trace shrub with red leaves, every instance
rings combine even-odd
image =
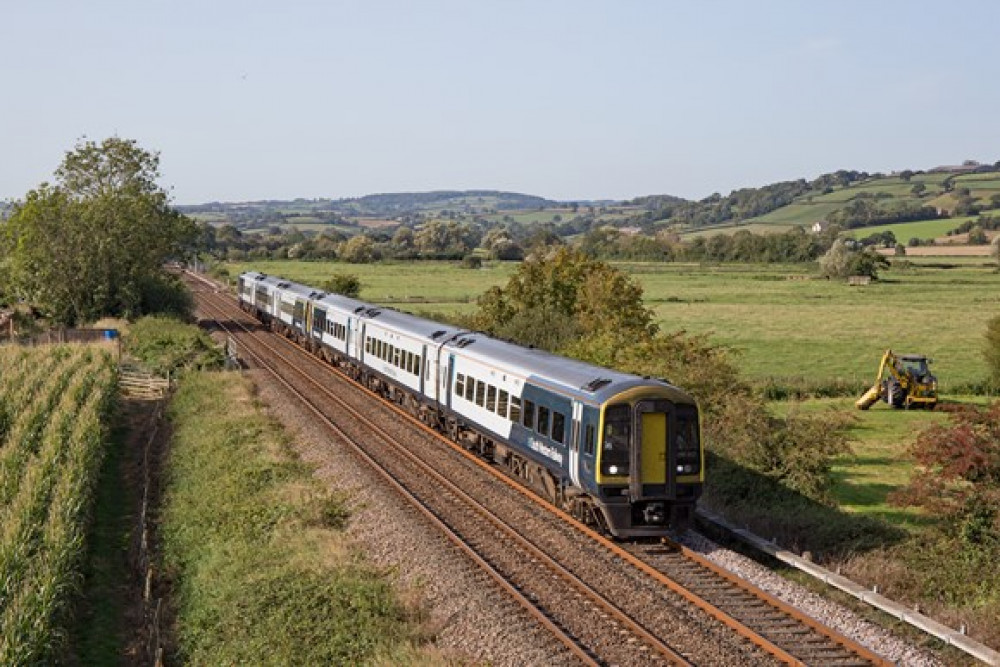
[[[919,466],[909,485],[889,498],[895,504],[922,507],[935,516],[945,519],[945,530],[959,538],[968,546],[1000,546],[1000,402],[995,402],[987,409],[965,406],[951,410],[951,423],[932,426],[921,433],[910,451]]]

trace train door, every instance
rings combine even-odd
[[[581,425],[583,409],[583,404],[576,400],[572,400],[572,420],[570,436],[568,444],[569,462],[569,472],[570,478],[575,486],[579,487],[581,475],[580,443]]]
[[[301,300],[296,299],[294,303],[292,317],[292,326],[306,334],[307,330],[305,326],[305,302]]]
[[[426,395],[426,377],[427,375],[425,371],[427,364],[428,347],[425,343],[421,348],[421,352],[418,360],[420,363],[418,366],[417,371],[419,375],[418,379],[419,393],[422,395]]]
[[[364,321],[359,321],[355,341],[355,355],[359,362],[366,364],[366,353],[367,349],[364,343],[364,340],[366,332],[366,327]]]
[[[312,337],[322,342],[322,336],[327,327],[326,311],[317,307],[310,302],[309,309],[311,324],[309,328]]]
[[[638,458],[631,467],[640,474],[631,476],[632,493],[635,498],[651,495],[654,491],[651,487],[667,485],[674,476],[669,474],[671,453],[668,446],[671,405],[665,401],[640,401],[635,407],[636,427],[637,431],[635,442],[638,446],[633,450],[633,457]]]
[[[353,341],[352,337],[354,334],[352,323],[352,318],[348,317],[345,324],[344,353],[346,357],[350,358],[353,347]]]
[[[438,383],[439,403],[446,407],[450,407],[450,403],[448,396],[452,371],[454,367],[454,354],[445,355],[441,353],[438,372],[439,376]]]

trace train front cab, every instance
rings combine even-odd
[[[640,395],[630,396],[626,393],[607,402],[602,411],[595,476],[602,508],[611,533],[619,537],[659,536],[669,529],[682,529],[691,523],[696,502],[702,490],[704,464],[697,407],[693,404],[661,396]]]

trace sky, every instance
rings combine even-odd
[[[694,198],[847,168],[873,172],[1000,159],[1000,59],[995,48],[1000,3],[992,0],[914,1],[510,0],[290,0],[265,2],[252,0],[0,0],[0,199],[17,199],[52,176],[65,153],[83,139],[128,138],[161,155],[161,181],[177,203],[358,196],[372,193],[448,189],[500,189],[564,200],[625,199],[652,193]]]

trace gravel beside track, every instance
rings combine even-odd
[[[929,653],[896,636],[889,630],[860,617],[852,611],[812,592],[739,553],[721,546],[699,533],[688,531],[681,541],[689,548],[769,593],[800,609],[819,621],[851,638],[896,664],[911,667],[943,667],[945,663]]]

